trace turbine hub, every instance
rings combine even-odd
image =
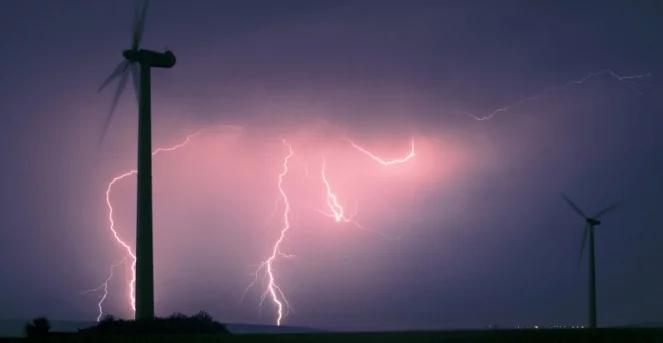
[[[138,50],[130,49],[129,50],[125,50],[123,53],[123,57],[129,61],[132,62],[139,62],[140,56],[139,57],[140,54]]]

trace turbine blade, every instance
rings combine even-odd
[[[139,47],[143,35],[146,16],[148,6],[149,2],[148,0],[143,0],[138,2],[136,10],[136,15],[134,25],[132,41],[132,49],[136,51]]]
[[[126,85],[128,78],[129,74],[127,69],[129,66],[129,64],[126,64],[120,79],[118,83],[118,86],[114,95],[110,110],[103,125],[102,132],[99,142],[100,146],[104,139],[109,127],[112,118],[116,107],[119,101],[119,99]]]
[[[125,60],[120,63],[114,70],[104,81],[98,89],[98,92],[100,92],[111,83],[114,79],[118,77],[123,73],[127,66],[129,62]]]
[[[588,218],[587,217],[583,211],[567,196],[565,194],[561,194],[562,197],[569,206],[580,216],[584,219]]]
[[[588,234],[589,227],[586,225],[584,229],[583,235],[582,237],[578,263],[579,266],[582,261],[582,259],[584,252],[584,250],[587,242]]]
[[[621,203],[620,201],[609,206],[595,214],[594,217],[595,218],[597,219],[602,216],[618,207]]]

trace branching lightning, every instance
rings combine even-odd
[[[109,282],[112,278],[114,274],[115,269],[125,263],[126,258],[115,264],[111,265],[109,272],[106,278],[102,284],[95,288],[81,292],[81,294],[86,294],[95,292],[102,291],[102,295],[97,305],[98,309],[98,315],[95,321],[99,322],[103,315],[103,304],[106,299],[108,295]]]
[[[337,222],[345,221],[349,221],[351,219],[346,218],[344,213],[344,209],[342,205],[338,202],[337,196],[332,190],[329,182],[326,175],[326,162],[327,161],[323,160],[321,170],[321,179],[325,186],[326,192],[326,201],[329,208],[331,212],[331,217]]]
[[[326,202],[329,212],[321,211],[320,212],[325,215],[333,219],[337,223],[343,222],[346,223],[350,223],[354,225],[358,228],[363,229],[363,228],[358,222],[353,219],[354,215],[348,217],[345,210],[344,206],[340,202],[336,193],[332,189],[331,185],[328,179],[326,169],[326,160],[323,159],[321,170],[321,180],[325,187],[325,194]]]
[[[326,167],[326,160],[323,159],[321,170],[321,179],[325,187],[326,195],[326,202],[330,211],[329,213],[321,212],[324,214],[334,219],[335,222],[340,223],[338,222],[352,223],[358,228],[366,230],[363,226],[353,219],[354,215],[350,217],[346,216],[344,207],[339,202],[337,194],[333,191],[327,176]],[[414,139],[410,139],[410,150],[403,156],[395,159],[387,160],[383,158],[363,147],[357,144],[348,138],[348,142],[356,149],[366,155],[374,161],[385,167],[389,167],[395,165],[402,164],[407,162],[416,156],[414,141]]]
[[[278,282],[276,263],[282,258],[293,257],[283,252],[282,247],[291,228],[291,206],[285,184],[286,178],[290,172],[291,159],[296,155],[292,145],[285,140],[281,141],[286,150],[276,180],[276,184],[278,192],[278,202],[283,204],[281,216],[281,224],[278,237],[274,242],[271,249],[271,254],[260,264],[255,272],[255,279],[249,286],[247,290],[255,284],[260,276],[264,275],[266,286],[260,300],[261,305],[268,297],[275,307],[275,323],[279,327],[291,311],[290,304]],[[130,261],[131,271],[131,277],[128,283],[128,300],[132,310],[135,311],[135,278],[136,256],[131,246],[120,236],[115,223],[114,210],[111,199],[113,188],[119,182],[137,174],[135,169],[118,175],[111,180],[107,186],[105,194],[106,205],[108,210],[108,226],[115,240],[126,252],[127,257],[119,263],[112,265],[106,278],[102,284],[96,288],[85,292],[102,292],[102,296],[97,304],[98,311],[97,320],[101,319],[104,314],[103,305],[108,296],[109,284],[115,273],[117,267]],[[347,212],[334,191],[328,177],[326,162],[323,158],[320,177],[324,186],[326,207],[330,210],[326,214],[336,222],[353,223],[360,227]],[[348,139],[352,146],[379,164],[386,167],[404,163],[415,157],[414,140],[411,140],[409,151],[401,157],[394,159],[385,159]],[[189,144],[194,136],[199,135],[199,131],[188,136],[181,142],[173,146],[159,148],[153,151],[152,155],[155,156],[163,152],[169,152],[177,150]],[[308,164],[304,164],[306,170],[308,175]]]
[[[605,69],[600,71],[589,74],[579,79],[570,81],[562,85],[551,87],[533,95],[521,99],[515,102],[494,110],[484,115],[467,114],[472,118],[479,121],[491,120],[497,114],[509,111],[513,108],[538,99],[573,86],[579,86],[592,79],[602,76],[607,76],[619,82],[623,82],[631,89],[637,93],[641,92],[627,81],[633,81],[652,77],[651,73],[628,75],[621,75],[609,69]]]
[[[135,313],[135,277],[136,257],[131,247],[124,241],[120,237],[116,229],[113,214],[113,209],[111,201],[111,194],[112,188],[117,182],[122,180],[127,177],[137,174],[137,170],[131,170],[113,178],[108,185],[105,193],[106,195],[106,203],[108,210],[109,229],[112,233],[115,240],[119,244],[124,248],[131,259],[131,277],[129,285],[129,299],[131,308]],[[105,295],[97,305],[102,309],[99,311],[103,313],[103,300],[105,300]],[[108,278],[105,283],[104,287],[107,291],[107,283],[111,280]]]
[[[264,301],[265,297],[269,295],[276,308],[276,317],[275,321],[277,326],[280,326],[282,321],[287,315],[290,309],[290,305],[283,291],[277,283],[275,275],[274,264],[278,257],[286,257],[290,256],[281,252],[281,246],[285,239],[287,233],[290,229],[291,225],[290,220],[290,205],[288,197],[284,187],[284,179],[289,171],[289,161],[294,155],[294,151],[291,145],[283,139],[282,144],[289,150],[282,162],[282,166],[277,179],[277,186],[280,198],[283,203],[282,225],[279,236],[273,246],[271,255],[264,261],[260,265],[256,271],[254,281],[248,286],[247,290],[254,285],[258,277],[260,271],[264,270],[267,277],[267,287],[261,298],[261,303]]]
[[[271,248],[271,254],[260,263],[254,274],[255,278],[247,288],[245,292],[256,284],[260,277],[264,277],[266,285],[260,300],[261,305],[268,297],[275,307],[275,325],[280,326],[291,311],[291,306],[278,282],[276,263],[282,258],[292,256],[282,252],[282,247],[291,228],[291,205],[285,185],[285,180],[290,171],[290,163],[295,153],[292,145],[285,140],[281,141],[286,150],[276,180],[276,184],[278,192],[278,203],[282,203],[281,224],[279,234]],[[131,260],[131,278],[128,285],[129,291],[128,298],[131,308],[135,312],[135,279],[136,257],[131,247],[120,236],[116,228],[111,196],[113,186],[119,182],[138,173],[135,169],[114,177],[109,183],[105,192],[108,215],[109,229],[117,243],[126,251],[127,256],[122,262],[112,265],[104,282],[96,288],[85,292],[102,292],[102,296],[97,304],[98,310],[97,322],[103,315],[103,305],[108,295],[108,286],[118,266]],[[624,84],[634,91],[639,93],[638,89],[633,86],[633,82],[651,77],[651,73],[630,75],[621,75],[609,69],[605,69],[555,87],[551,87],[502,107],[496,109],[483,115],[467,114],[477,121],[486,121],[501,113],[507,112],[517,107],[572,87],[583,85],[590,80],[604,76]],[[328,210],[323,213],[338,223],[352,223],[361,228],[361,226],[353,220],[353,216],[348,216],[347,209],[341,202],[337,194],[333,189],[327,170],[327,162],[323,159],[321,167],[320,179],[324,187],[325,204]],[[399,157],[390,159],[381,156],[347,138],[348,143],[355,149],[383,167],[390,167],[406,163],[413,159],[416,155],[414,138],[410,140],[409,150]],[[153,156],[163,152],[169,152],[177,150],[187,145],[195,135],[201,133],[199,131],[188,136],[181,143],[168,147],[159,148],[153,151]],[[308,164],[302,162],[307,177],[309,175]]]
[[[268,285],[268,289],[273,301],[277,306],[278,315],[276,321],[277,325],[280,325],[282,320],[287,313],[286,311],[289,307],[287,300],[279,286],[276,283],[273,268],[273,264],[276,258],[281,255],[280,247],[285,238],[286,233],[290,228],[290,218],[289,220],[290,204],[287,195],[283,186],[284,177],[288,174],[288,161],[294,154],[292,147],[284,139],[283,143],[288,149],[288,153],[283,161],[282,169],[278,176],[278,189],[284,204],[283,221],[282,229],[279,237],[273,247],[272,254],[266,261],[267,271],[269,280]]]
[[[245,290],[242,296],[257,283],[262,271],[267,279],[267,286],[260,299],[260,305],[269,296],[276,309],[275,324],[280,326],[290,310],[290,305],[283,291],[277,282],[274,265],[279,257],[292,257],[282,252],[281,247],[291,226],[290,219],[290,205],[287,193],[284,187],[284,179],[289,171],[289,161],[294,155],[294,151],[291,145],[283,140],[283,145],[287,146],[288,152],[283,160],[281,169],[277,179],[277,186],[281,200],[284,204],[282,216],[282,225],[279,237],[274,243],[270,256],[259,265],[254,274],[254,279]],[[351,223],[362,229],[362,227],[350,217],[347,216],[345,208],[340,202],[337,195],[333,190],[327,175],[326,160],[323,158],[320,177],[325,189],[325,202],[330,212],[320,211],[337,222]],[[411,140],[410,149],[403,157],[391,160],[384,159],[348,139],[352,146],[383,166],[388,167],[393,165],[405,163],[415,156],[414,140]]]
[[[136,257],[132,249],[120,236],[116,228],[114,217],[114,211],[111,200],[112,189],[115,184],[129,177],[137,174],[137,170],[133,169],[117,176],[112,179],[107,186],[105,193],[105,199],[108,212],[108,218],[109,228],[115,240],[126,252],[128,256],[123,259],[119,264],[115,264],[111,266],[111,270],[104,282],[96,288],[83,293],[97,292],[103,290],[102,296],[97,304],[98,310],[97,322],[103,315],[103,304],[108,295],[108,285],[114,274],[115,268],[124,263],[128,258],[131,259],[131,274],[128,286],[128,298],[131,309],[135,312],[135,279]],[[194,137],[200,134],[204,131],[210,131],[212,128],[204,128],[189,135],[181,142],[172,146],[158,148],[152,152],[152,157],[164,152],[171,152],[179,149],[189,144]],[[219,125],[216,127],[238,131],[243,129],[243,127],[234,125]]]
[[[389,166],[398,164],[402,164],[408,161],[416,156],[415,150],[414,139],[411,139],[410,149],[408,153],[402,157],[390,160],[386,160],[371,152],[365,148],[356,144],[352,140],[348,139],[349,142],[354,148],[363,153],[375,161],[384,166]]]
[[[137,170],[133,169],[115,177],[110,181],[106,189],[105,196],[106,205],[108,210],[108,216],[109,228],[116,242],[125,250],[131,261],[131,275],[128,287],[129,291],[128,297],[131,308],[135,313],[135,306],[136,256],[130,245],[125,242],[120,236],[116,228],[114,217],[114,212],[111,200],[112,187],[118,182],[126,178],[137,174]],[[158,148],[152,152],[152,157],[164,152],[171,152],[186,146],[194,136],[198,135],[202,131],[198,131],[188,136],[181,142],[175,145],[168,147]],[[103,297],[98,302],[99,313],[97,319],[98,321],[103,315],[103,305],[108,293],[108,282],[112,279],[114,267],[112,267],[111,272],[105,281],[98,289],[104,289]]]

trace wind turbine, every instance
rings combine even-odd
[[[595,227],[601,224],[599,218],[617,207],[619,203],[612,204],[592,216],[588,216],[567,196],[563,194],[561,195],[564,200],[577,214],[583,218],[585,222],[585,226],[581,243],[581,247],[579,259],[582,259],[583,253],[588,240],[589,240],[589,328],[597,328],[596,297],[595,261],[595,250],[594,231]]]
[[[100,142],[104,139],[119,99],[126,85],[130,73],[131,74],[138,99],[139,110],[138,133],[137,195],[136,279],[135,290],[135,320],[147,320],[154,319],[154,301],[152,219],[151,148],[151,91],[150,76],[151,68],[172,68],[176,62],[174,54],[168,50],[163,53],[139,48],[143,34],[148,2],[146,0],[138,3],[136,11],[132,37],[131,48],[122,52],[124,59],[101,85],[99,92],[116,79],[119,79],[110,110],[104,124]]]

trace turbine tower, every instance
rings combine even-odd
[[[124,59],[101,85],[99,92],[116,79],[119,79],[118,84],[109,113],[104,124],[100,142],[104,139],[119,99],[126,85],[130,73],[131,74],[138,99],[139,118],[138,123],[137,200],[136,273],[135,298],[135,320],[147,320],[154,319],[153,245],[152,230],[153,223],[152,219],[151,126],[151,88],[150,73],[152,68],[170,68],[174,66],[176,59],[173,53],[167,50],[163,53],[139,48],[143,34],[148,2],[146,0],[138,3],[133,30],[131,48],[123,52]]]
[[[599,218],[617,207],[619,203],[612,204],[592,216],[588,216],[567,196],[562,193],[562,197],[567,204],[580,216],[584,219],[585,225],[581,245],[579,260],[581,260],[588,240],[589,248],[589,302],[588,311],[589,309],[588,319],[590,328],[597,328],[596,295],[595,260],[595,248],[594,231],[595,227],[601,224]]]

